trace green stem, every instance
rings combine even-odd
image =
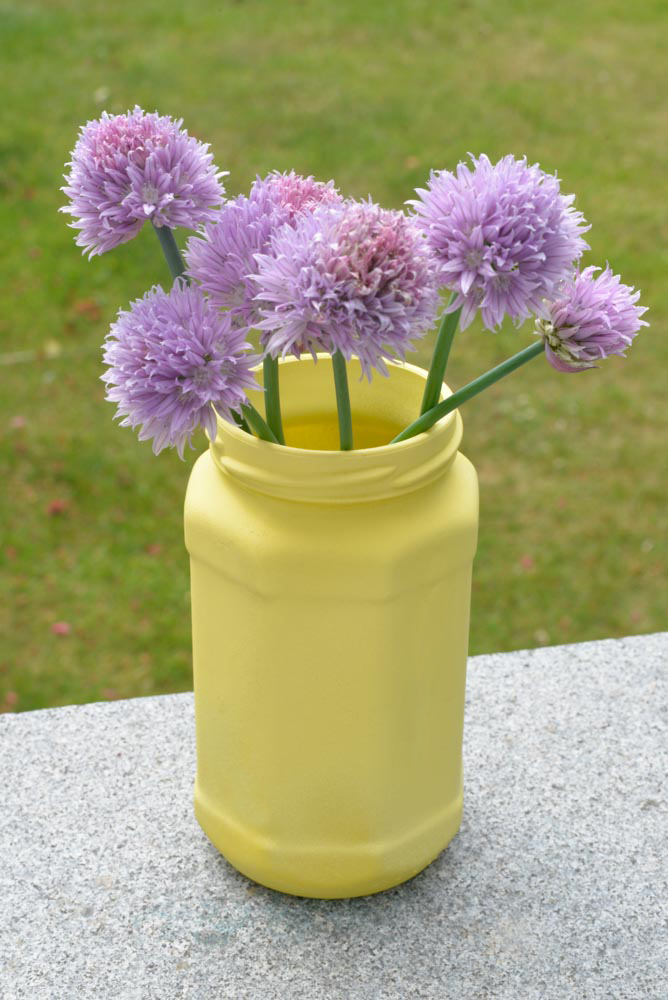
[[[424,414],[431,409],[438,403],[449,355],[461,312],[461,307],[453,312],[443,314],[432,359],[426,384],[420,413]],[[452,293],[448,306],[452,304],[456,297],[456,293]]]
[[[392,443],[403,441],[427,430],[440,419],[499,380],[545,351],[542,338],[460,389],[451,396],[439,403],[412,423],[393,439]]]
[[[166,226],[154,226],[153,227],[159,241],[173,279],[175,280],[184,275],[185,269],[185,264],[182,257],[174,236],[172,229]]]
[[[232,415],[235,422],[239,427],[249,434],[252,433],[248,424],[244,417],[236,411],[232,411]]]
[[[241,406],[241,410],[243,415],[249,424],[256,433],[259,438],[279,445],[279,443],[276,437],[261,415],[249,401]]]
[[[279,384],[279,364],[277,358],[266,355],[263,361],[265,411],[268,426],[269,426],[280,444],[285,444],[285,439],[282,424]]]
[[[353,450],[353,443],[352,419],[345,359],[339,350],[332,357],[340,435],[340,450]]]

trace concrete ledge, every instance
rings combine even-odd
[[[194,738],[190,694],[0,716],[2,791],[0,825],[0,997],[5,1000],[357,1000],[666,1000],[668,976],[668,833],[666,684],[668,633],[474,658],[470,662],[465,747],[464,825],[452,844],[424,873],[402,887],[364,899],[329,902],[290,898],[254,885],[235,872],[207,841],[193,818]]]

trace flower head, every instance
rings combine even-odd
[[[246,389],[258,388],[251,368],[260,359],[250,354],[242,332],[233,328],[229,317],[210,304],[201,291],[177,280],[169,293],[157,286],[133,303],[128,311],[121,310],[106,339],[103,358],[109,369],[102,378],[108,386],[107,399],[118,404],[116,417],[122,417],[121,426],[141,426],[139,440],[153,439],[153,450],[156,454],[167,446],[176,446],[181,457],[186,443],[190,444],[193,433],[201,425],[213,439],[216,433],[216,417],[212,405],[225,419],[232,420],[232,410],[238,411],[246,400]]]
[[[335,207],[324,206],[302,216],[295,227],[285,226],[273,236],[270,254],[258,255],[259,272],[255,280],[259,290],[262,342],[273,356],[311,352],[314,356],[318,348],[334,353],[339,350],[347,360],[356,354],[368,379],[373,367],[387,375],[384,359],[403,358],[413,339],[426,331],[434,321],[438,300],[433,259],[417,227],[401,212],[385,210],[371,202],[361,203],[349,201]]]
[[[208,146],[189,136],[181,122],[155,113],[149,115],[136,106],[132,112],[110,116],[105,112],[99,120],[90,121],[82,128],[70,162],[64,192],[71,202],[60,210],[73,216],[72,226],[80,230],[75,241],[93,256],[103,253],[133,238],[148,219],[158,226],[195,228],[215,216],[215,208],[223,200],[224,190],[219,179],[223,174],[215,169]]]
[[[317,181],[311,176],[303,177],[293,170],[289,173],[271,172],[264,178],[257,177],[251,187],[249,197],[251,201],[263,201],[265,197],[284,217],[284,221],[292,221],[295,216],[305,211],[310,211],[323,204],[339,204],[342,199],[332,180],[325,183]]]
[[[600,268],[590,266],[575,274],[561,285],[552,300],[544,304],[542,317],[537,320],[537,331],[544,339],[547,359],[556,370],[562,372],[575,372],[595,367],[595,362],[613,354],[622,355],[642,326],[648,325],[641,317],[647,308],[636,305],[640,293],[621,282],[619,275],[612,275],[609,265],[596,277],[596,273]]]
[[[248,197],[240,196],[223,207],[214,223],[206,225],[200,235],[189,240],[185,254],[189,273],[220,307],[229,309],[236,325],[247,328],[254,326],[260,319],[258,304],[254,301],[257,291],[252,279],[257,272],[256,253],[266,252],[273,233],[284,224],[294,225],[301,214],[320,204],[332,204],[342,200],[331,181],[325,184],[293,173],[283,174],[275,172],[262,179],[257,177]]]
[[[476,160],[472,155],[472,167],[460,162],[456,172],[432,172],[427,190],[418,190],[419,200],[411,202],[416,211],[417,219],[439,263],[441,284],[457,293],[450,310],[462,308],[461,327],[467,327],[479,307],[484,325],[490,329],[497,328],[506,314],[518,324],[540,308],[540,303],[570,271],[587,246],[581,235],[588,229],[581,214],[572,207],[574,195],[561,195],[558,178],[544,173],[539,167],[508,155],[493,165],[484,154]]]

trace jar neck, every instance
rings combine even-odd
[[[427,372],[410,364],[388,363],[389,377],[377,376],[371,384],[363,378],[358,360],[348,362],[349,386],[353,419],[354,450],[338,450],[338,424],[331,356],[318,354],[318,360],[289,358],[280,362],[280,390],[286,446],[271,444],[248,434],[235,425],[219,418],[217,438],[210,446],[213,460],[221,471],[251,489],[277,498],[299,502],[341,504],[386,499],[419,489],[441,476],[455,458],[462,434],[462,422],[457,410],[437,422],[429,431],[395,444],[387,443],[419,415]],[[262,392],[249,393],[255,406],[263,412]],[[262,384],[262,370],[257,369],[258,383]],[[444,385],[442,398],[451,393]]]

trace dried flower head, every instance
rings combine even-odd
[[[596,362],[612,354],[623,355],[641,327],[649,325],[641,317],[647,308],[636,305],[640,292],[620,282],[620,276],[613,275],[609,265],[596,277],[596,272],[601,268],[589,266],[562,283],[553,299],[544,304],[542,317],[537,320],[537,331],[544,339],[547,359],[556,370],[562,372],[576,372],[597,366]]]
[[[402,212],[385,210],[370,202],[361,203],[349,201],[339,206],[320,208],[301,217],[294,228],[285,225],[273,236],[270,253],[256,257],[260,268],[256,280],[262,317],[262,343],[273,356],[325,350],[332,354],[340,350],[346,359],[358,356],[365,374],[370,379],[373,367],[387,375],[384,359],[403,359],[413,339],[424,333],[433,324],[438,301],[433,258],[418,228]]]
[[[72,226],[80,231],[75,242],[92,256],[103,253],[133,238],[148,219],[157,226],[195,228],[216,216],[215,209],[223,199],[222,172],[216,170],[208,146],[189,136],[181,122],[155,113],[149,115],[136,106],[132,112],[110,116],[105,112],[99,120],[90,121],[82,128],[70,162],[63,191],[71,202],[60,210],[73,216]]]
[[[215,222],[205,226],[202,233],[189,240],[185,254],[189,276],[196,280],[218,305],[230,310],[235,324],[248,329],[258,323],[260,316],[255,298],[257,290],[252,278],[257,272],[256,254],[267,251],[272,234],[284,224],[294,224],[301,214],[320,204],[334,204],[342,199],[331,182],[323,183],[291,173],[286,175],[275,172],[262,179],[258,177],[252,186],[249,197],[241,196],[223,206]]]
[[[418,189],[419,200],[412,201],[417,218],[439,263],[441,284],[457,293],[449,311],[462,307],[461,326],[466,328],[480,308],[483,324],[490,329],[498,327],[506,314],[518,324],[540,308],[540,303],[570,271],[587,246],[581,235],[588,228],[581,213],[573,208],[574,195],[561,195],[558,177],[545,174],[539,167],[508,155],[493,165],[483,154],[477,159],[472,156],[472,167],[460,162],[456,172],[432,172],[427,190]]]
[[[259,388],[251,369],[260,359],[250,353],[243,332],[233,328],[230,319],[207,300],[200,290],[177,280],[169,293],[157,286],[131,304],[129,311],[121,310],[106,339],[103,358],[109,370],[102,377],[108,387],[107,399],[118,404],[116,416],[122,418],[121,426],[141,426],[139,440],[153,439],[153,450],[156,454],[167,446],[176,446],[181,457],[186,443],[190,444],[193,433],[201,425],[213,439],[216,433],[214,406],[220,415],[231,421],[233,411],[239,411],[246,400],[246,389]]]

